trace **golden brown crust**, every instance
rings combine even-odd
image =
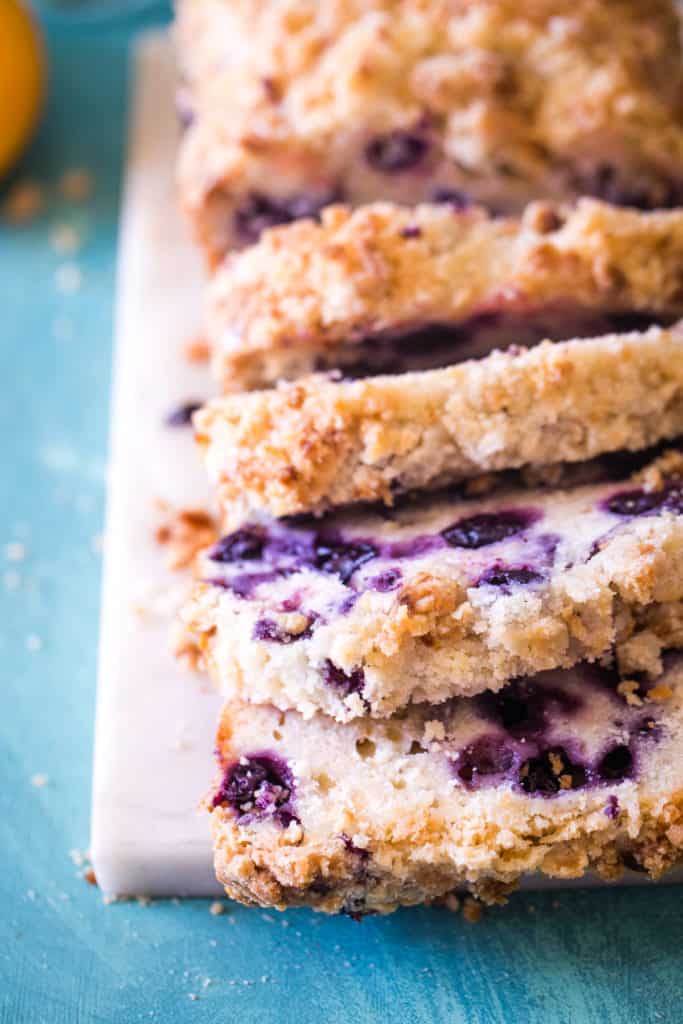
[[[213,350],[214,368],[226,391],[258,387],[358,358],[359,342],[429,324],[463,324],[484,313],[520,317],[546,310],[590,311],[604,314],[639,311],[655,315],[683,315],[683,211],[645,214],[583,199],[572,209],[533,204],[521,219],[491,219],[478,209],[457,212],[433,204],[406,210],[386,203],[356,209],[328,208],[320,224],[304,221],[265,233],[258,245],[230,258],[215,276],[208,295],[205,332]],[[552,210],[558,226],[549,232],[539,213]],[[406,228],[418,228],[419,235],[405,238]]]
[[[370,884],[359,885],[354,876],[358,869],[353,857],[334,843],[319,850],[292,848],[290,856],[244,843],[225,812],[214,812],[214,869],[228,896],[242,903],[284,910],[290,907],[305,906],[327,913],[346,912],[363,898],[363,913],[390,913],[400,907],[441,900],[454,890],[467,889],[485,904],[503,903],[523,875],[537,872],[555,879],[578,879],[593,871],[606,881],[618,881],[627,869],[643,870],[655,881],[680,864],[683,857],[683,791],[672,800],[644,813],[637,833],[625,841],[618,829],[606,829],[596,835],[578,827],[573,838],[554,846],[546,845],[539,834],[539,846],[528,845],[526,866],[518,863],[512,870],[505,865],[505,848],[500,851],[501,880],[484,878],[474,880],[466,869],[454,869],[453,865],[411,865],[409,879],[395,877],[398,858],[392,849],[380,861]],[[320,877],[324,876],[330,890],[322,893],[316,890]],[[427,840],[427,835],[415,837],[416,849]]]
[[[338,192],[354,205],[382,197],[401,202],[422,202],[438,187],[458,190],[499,210],[516,210],[532,197],[572,197],[583,192],[650,203],[670,202],[683,166],[680,44],[675,5],[669,0],[539,0],[523,8],[514,0],[261,0],[185,0],[180,4],[177,33],[192,121],[184,141],[180,169],[181,197],[207,254],[215,261],[227,247],[245,241],[233,224],[236,209],[251,192],[276,198]],[[365,157],[372,140],[396,131],[419,133],[429,146],[418,166],[401,173],[382,173]]]
[[[392,505],[396,493],[424,487],[432,488],[485,472],[547,463],[550,453],[555,462],[584,460],[607,451],[640,448],[683,433],[683,326],[668,331],[654,327],[646,333],[554,344],[546,343],[528,352],[495,353],[483,360],[441,370],[349,382],[317,376],[282,385],[275,390],[239,394],[212,401],[194,416],[195,432],[218,501],[225,531],[234,530],[250,517],[264,512],[276,517],[306,512],[320,513],[333,506],[380,500]]]

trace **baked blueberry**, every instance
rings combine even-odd
[[[522,789],[531,795],[551,796],[563,790],[582,788],[586,785],[588,777],[585,766],[573,762],[563,746],[559,745],[543,751],[537,756],[530,758],[523,763],[518,773],[518,782]]]
[[[213,807],[225,804],[231,807],[240,818],[258,819],[272,817],[285,827],[296,818],[291,803],[294,789],[292,775],[286,763],[274,754],[259,753],[242,757],[226,768],[221,785],[213,800]]]
[[[313,566],[320,571],[337,575],[342,583],[347,583],[358,568],[367,562],[377,557],[378,551],[372,544],[363,541],[347,542],[337,538],[318,535],[314,543]]]
[[[339,199],[340,195],[334,190],[317,195],[295,194],[285,197],[270,196],[260,192],[251,192],[234,213],[235,231],[244,242],[256,242],[263,231],[268,228],[287,223],[303,218],[317,218],[324,207]]]
[[[326,660],[323,669],[323,675],[324,681],[338,691],[343,698],[347,697],[352,694],[357,694],[362,695],[365,681],[364,673],[362,669],[353,669],[351,673],[347,673],[329,660]]]
[[[210,549],[208,556],[211,561],[222,563],[230,563],[254,560],[258,560],[262,557],[264,545],[264,539],[260,531],[246,527],[222,538]]]
[[[633,766],[633,757],[629,747],[624,744],[617,744],[605,753],[597,765],[597,776],[604,781],[620,781],[629,777]]]
[[[175,427],[191,425],[193,414],[201,407],[202,403],[198,401],[188,401],[181,404],[170,412],[166,417],[165,422],[167,426]]]
[[[540,573],[526,566],[516,568],[499,565],[494,565],[479,578],[476,586],[489,585],[505,589],[515,585],[525,585],[542,581],[545,577]]]
[[[366,147],[365,154],[368,164],[374,169],[381,172],[391,174],[413,169],[423,160],[429,149],[429,144],[423,136],[415,132],[405,131],[395,131],[384,135],[376,136]]]
[[[515,759],[515,753],[505,742],[502,738],[496,735],[483,735],[465,747],[454,762],[455,772],[459,779],[469,786],[475,786],[481,776],[504,776],[513,766]]]
[[[512,509],[494,513],[482,513],[462,519],[443,531],[441,535],[450,546],[476,549],[499,542],[522,532],[529,527],[536,517],[527,511]]]

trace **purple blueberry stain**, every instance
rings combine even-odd
[[[354,607],[359,599],[360,595],[357,591],[350,591],[343,599],[337,608],[337,613],[341,616],[347,615]]]
[[[399,173],[416,168],[426,156],[430,148],[429,142],[418,132],[397,130],[374,138],[366,146],[365,155],[367,162],[373,169],[382,173],[391,174]]]
[[[618,797],[614,794],[612,794],[608,797],[603,810],[604,815],[611,820],[615,820],[619,816],[620,807]]]
[[[419,225],[411,224],[403,228],[400,233],[401,237],[405,239],[411,239],[420,238],[422,235],[422,230]]]
[[[323,663],[322,674],[325,683],[339,693],[343,699],[353,694],[357,694],[362,697],[365,683],[365,676],[362,668],[353,669],[349,674],[335,664],[329,658]]]
[[[219,588],[231,591],[234,595],[243,599],[249,599],[253,597],[256,589],[260,586],[266,584],[272,584],[292,574],[293,570],[270,570],[262,572],[249,572],[239,573],[228,578],[214,577],[205,581]]]
[[[671,481],[661,489],[656,491],[648,491],[641,489],[635,489],[618,492],[603,502],[603,508],[611,514],[625,518],[632,518],[658,511],[668,511],[679,515],[683,510],[683,485],[678,481]]]
[[[462,519],[442,531],[441,535],[449,546],[470,549],[476,549],[494,544],[520,534],[540,518],[540,514],[534,510],[510,509],[491,513],[482,513]]]
[[[482,777],[489,783],[505,779],[517,759],[516,752],[497,734],[483,734],[461,750],[454,762],[455,774],[468,788],[475,788]]]
[[[369,850],[357,846],[349,835],[341,832],[339,837],[347,851],[357,857],[360,861],[364,863],[368,861],[370,857],[370,853]]]
[[[668,209],[680,205],[683,194],[683,186],[680,181],[672,180],[663,183],[658,189],[649,190],[634,183],[627,183],[623,181],[618,169],[612,164],[600,163],[590,175],[585,176],[576,183],[578,189],[587,194],[595,196],[616,205],[636,208],[642,210]]]
[[[194,400],[190,400],[182,403],[170,411],[165,418],[165,424],[170,427],[183,427],[192,425],[192,415],[202,407],[202,402]]]
[[[221,563],[230,563],[257,560],[261,559],[264,547],[264,539],[260,531],[247,527],[222,538],[209,550],[208,557],[211,561]]]
[[[190,94],[190,90],[183,84],[177,89],[175,97],[175,105],[176,113],[180,127],[183,132],[187,130],[193,123],[195,119],[195,113]]]
[[[531,796],[552,797],[565,791],[616,784],[635,778],[638,770],[638,753],[643,744],[655,743],[662,735],[662,726],[653,717],[619,700],[615,705],[616,715],[609,725],[620,734],[588,758],[579,739],[558,735],[558,726],[565,727],[572,716],[586,707],[585,691],[556,685],[565,673],[558,671],[541,674],[546,680],[540,685],[527,678],[516,680],[497,693],[485,692],[473,698],[474,706],[488,728],[449,758],[456,778],[469,790],[506,783]],[[588,694],[591,686],[607,687],[609,693],[617,696],[618,678],[613,670],[584,665],[581,672],[582,685]]]
[[[512,682],[498,692],[487,691],[478,695],[475,699],[478,711],[487,720],[495,723],[509,735],[516,739],[526,740],[531,737],[537,738],[550,727],[553,717],[560,716],[565,717],[577,713],[583,706],[583,701],[572,692],[559,686],[547,685],[534,685],[530,680],[523,678]]]
[[[387,593],[395,590],[401,585],[402,577],[401,569],[395,568],[389,568],[378,575],[367,580],[367,586],[374,591],[381,593]]]
[[[316,617],[309,617],[307,626],[299,632],[295,633],[282,627],[272,619],[264,618],[257,620],[253,628],[252,637],[256,641],[276,643],[286,645],[299,641],[310,638],[312,634]]]
[[[347,584],[357,569],[367,562],[377,557],[379,553],[377,548],[370,543],[362,540],[354,541],[345,541],[339,538],[319,535],[315,538],[314,545],[313,566],[320,571],[338,576],[342,583]]]
[[[476,583],[477,588],[484,585],[495,587],[507,591],[517,586],[525,586],[543,581],[546,577],[541,573],[528,566],[512,567],[496,564],[485,571]]]
[[[606,510],[612,514],[625,517],[635,517],[646,513],[658,507],[662,501],[662,496],[660,492],[647,492],[641,489],[621,492],[613,496],[606,501],[604,506]]]
[[[405,540],[388,543],[384,547],[382,553],[385,557],[393,559],[409,559],[421,557],[441,548],[443,544],[442,536],[438,535],[421,535]]]
[[[463,210],[471,205],[471,201],[467,194],[461,191],[456,190],[443,187],[437,187],[431,192],[430,201],[436,204],[448,205],[457,210]]]
[[[261,820],[272,819],[285,828],[293,821],[298,821],[293,808],[294,786],[292,773],[284,760],[272,753],[262,752],[244,756],[226,767],[222,782],[213,800],[213,807],[227,804],[236,814],[239,822],[243,824]]]
[[[274,196],[259,192],[252,192],[234,213],[234,224],[236,232],[244,242],[256,242],[265,229],[288,223],[304,218],[318,219],[323,208],[341,199],[340,193],[335,189],[316,194],[294,194],[287,196]]]

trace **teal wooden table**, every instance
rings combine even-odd
[[[125,134],[127,47],[138,22],[102,30],[55,27],[49,33],[52,64],[51,96],[46,124],[18,176],[34,178],[48,189],[46,212],[25,227],[0,226],[0,574],[0,1019],[3,1024],[110,1024],[243,1021],[249,1024],[368,1024],[372,1021],[494,1024],[638,1024],[683,1021],[681,970],[683,887],[514,896],[507,908],[486,912],[478,925],[441,910],[416,910],[358,924],[297,911],[284,915],[235,908],[215,917],[205,902],[104,905],[98,890],[84,882],[69,852],[87,846],[100,572],[99,546],[105,489],[113,297],[120,179]],[[55,187],[65,168],[86,167],[95,175],[95,192],[88,204],[72,208]],[[75,229],[84,244],[76,254],[59,253],[73,237],[63,226]]]

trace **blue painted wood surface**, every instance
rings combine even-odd
[[[221,917],[210,915],[208,902],[103,905],[99,893],[83,881],[68,852],[87,844],[100,562],[94,539],[102,530],[118,205],[124,142],[129,25],[104,31],[58,29],[51,34],[52,82],[49,117],[21,172],[51,187],[49,210],[27,228],[0,227],[0,756],[0,1021],[4,1024],[110,1024],[243,1021],[249,1024],[366,1024],[370,1022],[474,1024],[651,1024],[682,1021],[681,968],[683,889],[584,891],[514,897],[507,908],[487,912],[476,926],[442,910],[416,910],[358,924],[297,911],[285,916],[233,907]],[[64,168],[83,165],[95,172],[96,192],[86,207],[73,208],[55,196],[54,184]],[[84,248],[73,257],[57,255],[48,240],[52,228],[69,223],[85,236]],[[83,276],[75,294],[61,293],[54,279],[60,265],[74,262]]]

